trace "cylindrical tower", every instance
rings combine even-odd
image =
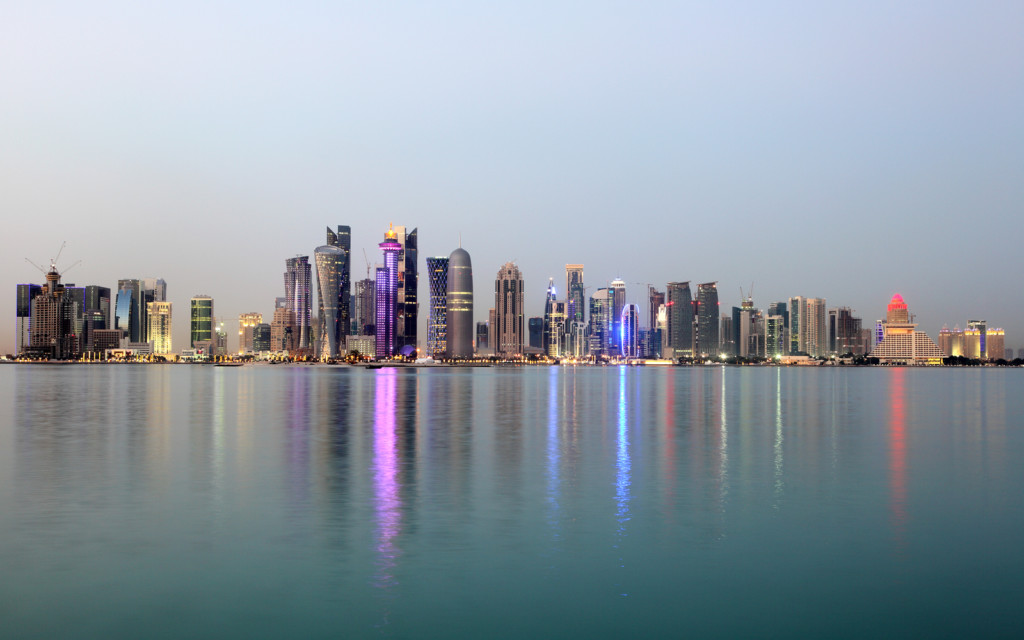
[[[449,255],[448,266],[446,305],[447,341],[447,355],[451,358],[469,358],[473,356],[473,288],[472,269],[470,255],[463,248],[458,248]]]

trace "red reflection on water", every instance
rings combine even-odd
[[[905,381],[906,372],[903,367],[891,369],[890,389],[889,426],[890,461],[890,506],[895,537],[902,543],[907,522],[906,496],[907,490],[906,448]]]
[[[396,582],[393,575],[400,551],[396,541],[401,525],[402,506],[398,476],[398,458],[396,448],[396,369],[385,368],[377,371],[375,392],[373,477],[374,489],[374,505],[377,524],[376,543],[378,573],[376,579],[376,587],[388,588]]]

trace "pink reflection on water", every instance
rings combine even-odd
[[[902,545],[904,538],[907,521],[906,497],[907,491],[906,447],[905,382],[905,369],[901,367],[891,369],[889,421],[890,469],[890,507],[895,540]]]
[[[374,487],[374,508],[376,520],[376,531],[375,536],[377,559],[377,573],[374,584],[379,588],[388,589],[397,583],[394,572],[401,551],[396,543],[401,526],[402,506],[398,476],[399,466],[396,448],[396,369],[386,368],[377,371],[375,391],[373,479]]]

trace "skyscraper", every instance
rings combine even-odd
[[[60,282],[60,275],[57,270],[55,264],[51,263],[50,271],[46,273],[46,282],[33,299],[31,306],[30,339],[29,351],[37,355],[59,360],[70,359],[78,356],[80,352],[74,327],[75,313],[73,302]]]
[[[255,348],[256,327],[263,323],[262,314],[257,312],[239,314],[239,344],[238,353],[244,353],[257,352],[260,350]],[[267,349],[262,350],[269,350],[269,332],[267,338]]]
[[[609,355],[609,339],[608,335],[610,324],[609,317],[610,311],[610,294],[608,288],[599,288],[590,298],[589,332],[590,336],[590,355],[595,358]]]
[[[514,263],[508,262],[499,269],[495,283],[495,324],[493,331],[495,336],[494,353],[499,356],[512,357],[521,355],[524,350],[524,284],[521,272]]]
[[[622,310],[619,324],[621,333],[620,338],[621,352],[624,357],[631,358],[639,357],[639,308],[634,304],[626,304]]]
[[[118,281],[118,291],[116,297],[116,306],[114,324],[113,328],[121,330],[124,336],[128,338],[129,342],[138,343],[143,342],[145,335],[143,331],[145,320],[143,316],[144,309],[142,295],[142,285],[139,279],[123,279]]]
[[[769,315],[765,320],[765,333],[766,357],[773,359],[786,354],[788,351],[784,342],[785,324],[783,316],[779,315]]]
[[[719,344],[719,306],[716,282],[698,284],[697,301],[698,305],[697,316],[697,334],[695,338],[695,355],[703,357],[714,356],[718,354]]]
[[[295,314],[295,349],[302,350],[307,350],[312,346],[311,325],[312,281],[311,267],[308,256],[297,256],[293,258],[286,259],[286,270],[284,274],[285,296],[287,308]]]
[[[429,313],[427,331],[427,355],[438,359],[446,355],[447,349],[447,308],[449,261],[449,257],[426,257],[429,289]]]
[[[190,328],[190,347],[195,348],[197,342],[213,340],[213,299],[205,295],[197,295],[192,298],[190,302],[191,317]]]
[[[16,288],[16,337],[17,353],[20,354],[27,350],[31,343],[31,332],[32,300],[41,292],[42,286],[33,284],[18,284]]]
[[[351,230],[349,226],[338,225],[336,233],[327,228],[326,245],[337,247],[343,251],[344,259],[339,268],[339,311],[338,316],[341,327],[339,336],[339,352],[343,347],[344,340],[340,336],[345,336],[350,333],[352,317],[351,308]]]
[[[459,247],[452,252],[448,259],[448,272],[446,280],[447,294],[446,292],[447,354],[449,358],[471,358],[473,354],[473,308],[474,304],[472,266],[470,256],[467,251]]]
[[[668,282],[666,294],[667,320],[667,344],[674,352],[674,357],[693,356],[693,308],[689,282]]]
[[[805,336],[805,331],[804,326],[806,311],[806,298],[800,296],[789,298],[789,329],[790,343],[789,352],[794,355],[799,354],[806,354],[807,350],[804,342]]]
[[[542,349],[547,356],[555,358],[564,356],[565,348],[567,309],[566,302],[557,300],[553,279],[550,279],[545,302],[545,311],[542,338]]]
[[[584,272],[584,265],[580,264],[566,264],[566,277],[567,285],[566,289],[567,297],[567,317],[570,322],[583,322],[585,319],[585,289],[583,280]]]
[[[164,355],[172,353],[172,303],[164,301],[147,303],[147,325],[148,329],[147,342],[152,343],[153,354]]]
[[[608,346],[609,355],[614,356],[619,355],[623,355],[621,342],[622,334],[621,329],[622,315],[622,311],[626,303],[626,289],[625,282],[620,279],[614,279],[609,286],[609,300],[610,304],[609,315]]]
[[[802,328],[805,335],[804,339],[807,352],[814,357],[818,357],[826,355],[828,351],[828,330],[825,298],[808,298],[806,302]]]
[[[585,356],[588,350],[586,342],[586,308],[583,264],[566,264],[566,316],[566,351],[565,355],[575,357]]]
[[[399,287],[399,258],[403,246],[397,241],[398,233],[392,225],[385,235],[385,240],[378,245],[383,253],[384,264],[376,269],[375,291],[376,311],[375,327],[376,345],[376,357],[380,359],[392,357],[398,352],[397,335],[397,310]]]
[[[417,256],[418,232],[416,228],[407,234],[404,226],[391,227],[395,235],[394,240],[400,246],[396,262],[395,354],[409,344],[415,349],[417,342],[417,326],[418,310],[417,291],[418,285]]]
[[[353,298],[353,307],[355,333],[359,335],[374,335],[375,316],[376,312],[375,297],[375,281],[370,277],[356,282]]]
[[[315,248],[314,256],[317,272],[318,308],[317,322],[318,326],[318,358],[322,360],[338,358],[344,348],[348,327],[347,319],[342,317],[343,309],[348,309],[349,297],[342,289],[345,265],[348,251],[332,243]],[[334,234],[328,228],[328,240]]]
[[[544,317],[530,317],[528,320],[528,329],[529,339],[528,343],[530,347],[543,351],[544,341]]]

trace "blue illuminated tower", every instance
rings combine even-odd
[[[629,358],[634,358],[639,356],[639,310],[637,305],[631,303],[625,305],[622,310],[620,320],[620,338],[621,352],[622,356]]]
[[[376,318],[375,332],[376,340],[375,354],[378,359],[388,358],[395,355],[397,346],[396,341],[397,318],[396,314],[398,287],[398,258],[403,246],[397,242],[397,233],[391,225],[385,235],[385,239],[379,246],[383,254],[384,266],[376,268],[375,278]]]

